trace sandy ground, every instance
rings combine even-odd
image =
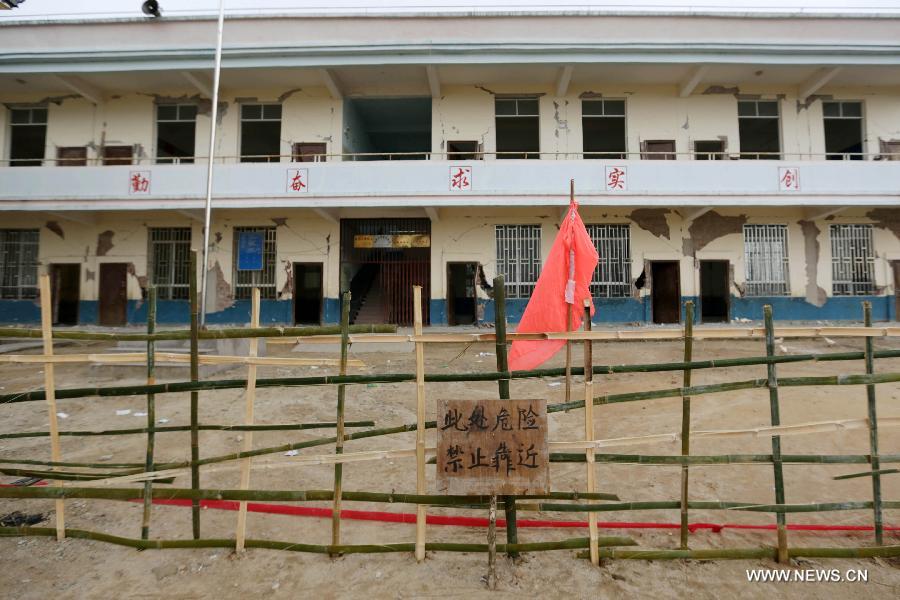
[[[0,596],[12,598],[228,598],[268,596],[290,598],[634,597],[683,598],[762,597],[900,598],[900,560],[801,560],[794,568],[868,569],[869,583],[747,583],[746,569],[775,567],[770,561],[608,561],[599,570],[569,551],[533,553],[514,563],[502,557],[499,562],[500,590],[490,593],[484,588],[485,554],[432,553],[419,566],[410,554],[354,555],[333,559],[320,555],[254,549],[237,558],[228,549],[137,551],[93,541],[11,538],[0,540]],[[765,465],[692,467],[691,499],[774,502],[772,467]],[[781,413],[784,424],[866,417],[864,387],[782,388]],[[680,431],[681,399],[668,399],[597,407],[595,429],[600,438]],[[336,416],[334,387],[259,389],[255,411],[258,423],[331,421]],[[764,389],[700,396],[693,400],[693,429],[734,429],[769,424],[768,394]],[[870,500],[872,482],[865,478],[833,482],[834,475],[862,470],[859,466],[785,466],[787,502]],[[629,501],[672,500],[679,498],[679,467],[597,465],[599,487]],[[379,427],[416,422],[413,383],[351,386],[347,394],[347,420],[374,419]],[[60,400],[62,430],[144,426],[144,397]],[[69,500],[66,525],[130,537],[139,537],[141,505],[127,502]],[[263,489],[331,489],[333,473],[331,466],[298,467],[280,453],[257,459],[251,486]],[[345,465],[344,490],[415,491],[414,460],[400,459]],[[249,514],[247,537],[329,544],[331,519]],[[144,435],[62,439],[63,460],[129,462],[144,460]],[[493,347],[486,345],[429,347],[426,356],[429,373],[492,370]],[[597,364],[679,361],[681,344],[668,342],[596,344],[594,354]],[[867,432],[860,430],[821,435],[792,436],[783,440],[784,453],[869,453]],[[143,382],[141,367],[57,366],[58,387]],[[344,543],[414,542],[413,525],[344,521]],[[240,389],[201,394],[201,421],[233,425],[243,420],[244,400]],[[680,384],[680,372],[597,377],[597,394],[671,387]],[[775,532],[727,530],[717,534],[707,530],[691,535],[692,548],[772,546]],[[47,429],[46,404],[35,402],[0,406],[0,432]],[[188,508],[157,506],[153,510],[151,537],[186,540],[192,534]],[[367,364],[358,373],[413,372],[414,353],[358,348],[353,353]],[[790,533],[792,546],[848,546],[872,544],[871,533]],[[692,449],[695,454],[769,453],[769,438],[695,442]],[[428,384],[429,419],[437,397],[496,397],[496,383]],[[2,394],[42,387],[43,375],[39,367],[0,365]],[[695,359],[763,354],[762,342],[697,341]],[[862,361],[835,363],[805,363],[779,366],[780,377],[863,372]],[[512,382],[513,397],[547,397],[550,403],[563,401],[564,388],[556,378]],[[677,530],[605,530],[601,534],[631,536],[643,548],[677,548]],[[0,440],[0,456],[49,459],[48,438]],[[189,423],[189,394],[158,395],[157,415],[173,425]],[[871,511],[789,515],[789,522],[870,525]],[[787,340],[780,352],[801,353],[862,349],[862,341]],[[241,450],[240,432],[201,432],[201,455],[210,456]],[[583,412],[551,414],[551,440],[581,440]],[[206,510],[202,514],[203,537],[234,537],[235,512]],[[183,460],[189,456],[189,434],[168,432],[157,440],[158,461]],[[584,490],[584,464],[553,464],[553,490]],[[695,371],[695,385],[765,376],[764,367]],[[736,512],[691,511],[692,522],[770,523],[771,515]],[[347,442],[346,452],[414,446],[414,433]],[[331,430],[255,433],[254,445],[261,447],[327,436]],[[484,530],[430,525],[427,540],[484,542]],[[601,514],[602,521],[678,522],[677,510]],[[16,510],[50,515],[41,526],[53,526],[52,501],[0,501],[0,516]],[[235,463],[204,473],[203,487],[237,488],[239,474]],[[878,386],[879,416],[900,416],[900,384]],[[522,542],[587,536],[587,529],[521,529]],[[261,367],[259,377],[308,375],[336,372],[333,367]],[[678,454],[679,443],[612,448],[610,452]],[[899,452],[900,430],[884,428],[880,437],[882,453]],[[414,506],[348,503],[344,508],[414,513]],[[900,500],[900,475],[883,477],[884,499]],[[158,372],[161,381],[187,380],[186,368],[166,367]],[[59,353],[102,352],[108,345],[93,343],[59,348]],[[582,520],[585,516],[571,513],[522,514],[528,519]],[[269,355],[322,356],[322,350],[308,346],[304,355],[270,345]],[[878,371],[900,371],[900,359],[878,361]],[[215,378],[244,377],[245,366],[220,372]],[[900,347],[900,340],[877,340],[877,348]],[[885,511],[888,524],[900,525],[898,511]],[[897,532],[886,535],[886,543],[900,544]],[[318,447],[301,454],[325,454],[329,447]],[[174,485],[189,487],[189,478],[181,475]],[[460,514],[447,509],[431,509],[434,514]],[[561,354],[551,364],[562,365]],[[116,416],[124,408],[133,414]]]

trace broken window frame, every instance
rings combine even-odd
[[[783,138],[781,128],[781,114],[780,109],[781,102],[777,99],[739,99],[737,108],[738,112],[738,123],[740,150],[739,155],[741,159],[764,160],[781,160]],[[758,120],[766,119],[775,121],[777,137],[777,151],[759,151],[751,150],[745,151],[744,146],[745,142],[744,137],[740,135],[740,125],[742,120]],[[770,104],[775,106],[775,115],[761,115],[759,110],[760,104]],[[741,105],[747,106],[751,104],[754,106],[753,115],[741,115]]]
[[[864,160],[865,148],[865,132],[864,111],[865,107],[863,102],[859,100],[834,100],[832,101],[823,101],[822,105],[823,119],[823,134],[825,137],[825,156],[826,160]],[[827,147],[828,141],[826,128],[828,121],[846,121],[851,120],[858,121],[860,145],[860,151],[857,153],[839,152],[829,151]],[[852,105],[850,104],[859,106],[858,115],[853,115],[845,116],[844,105]],[[826,115],[826,105],[837,105],[838,109],[838,116],[832,116]]]
[[[591,296],[595,298],[627,298],[632,296],[630,237],[630,224],[600,224],[586,224],[587,231],[598,252],[599,259],[590,284]]]
[[[233,262],[232,266],[233,280],[233,296],[235,300],[251,300],[253,287],[259,287],[261,299],[276,299],[277,294],[276,285],[276,263],[277,259],[276,234],[277,229],[273,226],[242,226],[233,228]],[[241,232],[260,232],[265,234],[263,253],[263,269],[259,271],[238,270],[239,237]]]
[[[191,164],[195,163],[196,133],[196,120],[198,109],[198,105],[194,103],[158,103],[156,107],[155,133],[156,147],[156,164]],[[191,124],[193,130],[192,134],[194,145],[189,154],[181,155],[160,155],[161,147],[160,124]],[[161,108],[175,108],[175,118],[160,118],[160,112]]]
[[[0,299],[7,300],[29,300],[38,298],[38,283],[39,247],[40,229],[0,229]]]
[[[526,299],[531,296],[541,271],[541,224],[531,225],[495,225],[496,269],[498,275],[503,276],[507,298]]]
[[[875,261],[874,238],[874,227],[870,224],[830,224],[829,229],[831,248],[832,272],[832,296],[861,296],[875,294],[875,278],[874,265]]]
[[[327,159],[327,142],[296,142],[292,144],[292,162],[325,162]]]
[[[273,102],[266,103],[254,102],[240,104],[239,119],[239,139],[238,146],[240,154],[240,162],[261,162],[266,163],[281,162],[281,131],[283,124],[283,106],[281,103]],[[279,128],[278,140],[279,150],[273,155],[269,154],[265,155],[250,155],[244,153],[244,143],[245,139],[244,124],[256,122],[279,122]],[[260,110],[259,117],[248,117],[244,115],[248,110],[259,106]],[[278,107],[278,118],[267,116],[266,107]]]
[[[584,159],[627,159],[628,123],[627,118],[627,102],[625,98],[583,98],[582,103],[582,155]],[[585,150],[587,129],[584,125],[586,120],[594,119],[621,119],[623,124],[622,151],[602,151],[598,152]],[[607,108],[607,103],[614,104],[622,103],[621,115],[612,108]],[[599,106],[601,112],[589,114],[585,109],[586,106]]]
[[[693,141],[693,160],[724,160],[726,157],[726,145],[724,139],[718,139],[716,140],[709,139],[705,140],[697,140]],[[717,150],[705,150],[700,148],[699,146],[705,144],[716,144],[721,148]]]
[[[541,140],[540,135],[540,100],[538,95],[517,95],[503,96],[497,95],[495,99],[495,143],[497,147],[495,155],[497,159],[540,159]],[[537,119],[537,137],[535,150],[499,150],[498,126],[501,119]],[[498,110],[499,103],[507,103],[515,101],[515,107],[513,113],[507,114],[501,114]],[[533,113],[528,112],[527,106],[523,107],[522,102],[534,103],[535,109]]]
[[[46,155],[46,143],[48,123],[48,107],[43,105],[35,106],[17,106],[8,108],[9,132],[8,153],[9,159],[8,166],[42,166]],[[43,128],[43,140],[40,146],[40,153],[33,156],[29,155],[16,158],[16,134],[18,130],[24,132],[24,128]],[[27,118],[23,120],[16,117],[16,113],[27,113]]]
[[[150,283],[156,287],[158,300],[188,300],[190,289],[190,266],[192,231],[192,227],[165,227],[161,228],[151,227],[148,231],[148,264],[147,271]]]
[[[670,139],[654,139],[650,140],[645,140],[641,142],[641,160],[676,160],[676,148],[677,150],[676,140]],[[664,150],[650,149],[657,146],[664,146],[668,148]]]
[[[790,296],[790,271],[788,229],[786,224],[745,224],[743,228],[745,285],[744,295],[749,297]]]
[[[77,166],[87,166],[87,146],[58,146],[57,151],[56,166],[70,167]]]
[[[125,165],[130,165],[134,164],[134,160],[135,150],[133,145],[110,145],[108,146],[103,146],[101,150],[102,165],[106,166]],[[120,152],[123,154],[116,156],[116,154]]]
[[[447,160],[454,161],[483,160],[483,151],[482,144],[475,140],[448,140],[446,143],[447,150],[446,155]],[[472,145],[472,150],[462,150],[457,147],[452,147],[455,145]]]

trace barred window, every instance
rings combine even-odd
[[[743,226],[745,262],[745,292],[747,296],[785,296],[790,294],[789,275],[789,262],[787,240],[787,225],[756,224]]]
[[[631,290],[630,226],[626,224],[587,224],[586,228],[599,254],[599,260],[590,285],[591,297],[604,298],[615,298],[630,297]]]
[[[541,269],[541,225],[497,225],[495,233],[496,237],[497,273],[504,277],[507,298],[529,298],[533,291]]]
[[[161,300],[185,300],[189,298],[191,240],[191,228],[149,228],[149,260],[148,271],[150,275],[150,282],[157,288],[157,298]]]
[[[874,265],[873,226],[865,224],[830,225],[832,264],[833,296],[866,295],[874,293]]]
[[[252,295],[252,288],[257,286],[260,290],[261,299],[276,299],[275,267],[276,263],[276,227],[235,227],[233,234],[233,265],[234,299],[250,299]],[[241,232],[259,232],[265,234],[263,253],[263,270],[238,270],[238,256],[239,240]]]
[[[37,285],[39,233],[39,229],[0,229],[0,299],[33,299],[38,297],[38,291]]]

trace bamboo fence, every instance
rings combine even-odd
[[[423,333],[421,289],[415,289],[416,325],[412,335],[397,334],[393,326],[349,326],[349,294],[343,296],[340,327],[259,327],[259,292],[254,291],[251,327],[203,330],[197,324],[196,281],[191,282],[191,330],[156,331],[156,292],[150,288],[147,333],[52,331],[48,277],[41,276],[42,328],[0,328],[0,337],[43,338],[43,354],[0,356],[0,363],[42,364],[45,376],[44,389],[0,395],[0,403],[46,402],[50,431],[15,431],[0,434],[0,439],[49,437],[51,460],[0,455],[0,474],[48,479],[53,487],[0,486],[0,499],[52,499],[55,503],[55,527],[0,527],[0,536],[55,536],[96,540],[137,548],[267,548],[335,555],[355,553],[409,552],[421,562],[429,551],[519,553],[554,550],[579,550],[596,565],[603,559],[731,559],[768,558],[782,562],[798,557],[828,558],[900,556],[900,545],[884,544],[884,511],[900,509],[900,500],[882,499],[882,477],[900,471],[883,466],[900,463],[900,453],[880,454],[879,429],[900,426],[900,417],[877,417],[877,386],[900,382],[900,372],[875,372],[875,359],[900,357],[900,350],[874,350],[874,338],[900,336],[900,327],[872,327],[870,305],[863,305],[863,327],[775,327],[771,307],[765,308],[762,328],[693,328],[693,304],[686,303],[687,324],[681,329],[592,331],[586,308],[584,331],[517,335],[506,332],[504,280],[495,278],[495,333]],[[584,398],[548,405],[548,412],[584,410],[584,440],[551,440],[551,463],[585,463],[585,490],[525,496],[455,496],[428,493],[426,465],[433,463],[434,448],[426,446],[426,431],[437,425],[425,419],[428,384],[473,381],[497,381],[499,399],[511,398],[510,383],[517,380],[560,376],[584,376]],[[329,545],[246,538],[246,502],[332,502],[332,536]],[[689,510],[746,511],[775,514],[777,538],[775,547],[689,549]],[[774,470],[775,490],[772,504],[690,500],[689,468],[693,465],[768,464]],[[787,514],[860,510],[873,512],[874,546],[806,549],[789,545]],[[824,421],[785,425],[780,422],[779,391],[782,387],[865,386],[868,418]],[[341,510],[344,502],[405,503],[416,505],[415,536],[410,542],[347,545],[341,542]],[[783,469],[785,465],[864,465],[869,469],[834,478],[872,477],[872,500],[791,504]],[[336,418],[335,422],[254,424],[254,405],[258,389],[336,385]],[[749,389],[768,390],[770,417],[769,426],[732,430],[696,430],[691,428],[691,399],[696,396]],[[682,416],[680,432],[596,440],[593,429],[606,404],[682,398]],[[146,396],[146,427],[60,431],[56,417],[58,400],[107,397]],[[414,383],[417,422],[379,428],[374,421],[345,421],[344,409],[348,391],[359,384]],[[426,541],[426,513],[428,506],[495,512],[501,499],[506,516],[506,543],[448,543]],[[612,480],[598,485],[595,468],[599,463],[678,467],[681,474],[680,499],[631,503],[617,498]],[[597,514],[660,509],[680,512],[680,535],[677,549],[622,549],[637,543],[628,537],[599,535]],[[65,499],[143,501],[139,539],[65,527]],[[322,359],[317,363],[338,366],[338,374],[306,377],[258,378],[257,366],[307,366],[311,359],[258,357],[256,341],[263,336],[270,343],[340,343],[340,360]],[[416,493],[344,490],[342,464],[404,457],[416,461]],[[563,339],[584,344],[585,365],[510,372],[507,361],[507,344],[514,339]],[[119,436],[145,434],[147,442],[144,462],[65,462],[59,437]],[[618,365],[595,365],[591,351],[594,341],[681,340],[685,346],[683,362]],[[58,389],[54,364],[113,364],[147,362],[147,384]],[[497,370],[477,373],[426,373],[425,356],[429,344],[494,342]],[[518,512],[587,513],[589,537],[547,542],[519,542],[517,524]],[[361,364],[348,358],[349,346],[373,342],[415,344],[416,373],[347,374],[348,368]],[[250,471],[262,469],[295,469],[313,465],[334,465],[334,484],[331,490],[251,490]],[[869,434],[869,454],[783,454],[780,440],[786,436],[823,434],[861,428]],[[154,499],[191,501],[192,539],[150,539],[151,507]],[[682,372],[681,387],[595,395],[596,374]],[[776,355],[776,337],[864,337],[865,351]],[[693,361],[694,341],[702,339],[764,339],[765,356]],[[229,500],[241,503],[233,538],[201,538],[201,504],[203,500]],[[199,403],[219,400],[209,391],[244,389],[244,424],[200,423]],[[53,339],[147,342],[146,353],[53,355]],[[771,439],[771,454],[692,455],[691,440],[761,438]],[[863,361],[865,373],[799,377],[777,377],[777,366],[782,364]],[[155,397],[165,393],[190,394],[190,425],[158,426],[155,420]],[[200,458],[200,431],[246,431],[241,452]],[[701,385],[691,382],[692,371],[741,366],[766,366],[766,377]],[[153,456],[158,434],[190,431],[190,460],[162,463]],[[344,452],[344,441],[415,432],[415,448]],[[334,435],[274,446],[254,447],[252,432],[309,430],[333,427]],[[199,356],[200,339],[251,339],[249,356]],[[201,380],[199,364],[247,365],[247,379]],[[154,371],[159,363],[180,361],[190,363],[190,381],[157,384]],[[602,453],[603,448],[680,442],[680,452],[669,455]],[[240,469],[240,488],[235,490],[202,487],[202,473]],[[164,340],[190,340],[189,355],[157,352],[154,343]],[[303,454],[288,461],[272,459],[274,453],[333,446],[332,453]],[[190,488],[161,485],[189,475]]]

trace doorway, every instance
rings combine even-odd
[[[476,283],[477,263],[465,262],[448,263],[447,288],[447,297],[448,325],[468,325],[476,323]]]
[[[675,261],[652,261],[651,266],[651,295],[652,317],[654,324],[680,323],[680,282],[679,263]]]
[[[293,297],[294,323],[299,325],[316,324],[321,324],[323,296],[323,263],[293,263]]]
[[[104,263],[99,265],[99,325],[118,326],[125,325],[127,320],[127,281],[128,265],[124,263]]]
[[[705,260],[700,262],[700,305],[701,321],[705,323],[712,322],[727,322],[729,315],[729,293],[730,263],[726,260]]]
[[[51,281],[52,319],[54,325],[76,325],[78,321],[80,294],[80,264],[51,264],[49,268]]]
[[[892,261],[894,285],[895,306],[894,319],[896,320],[900,320],[900,260]]]

